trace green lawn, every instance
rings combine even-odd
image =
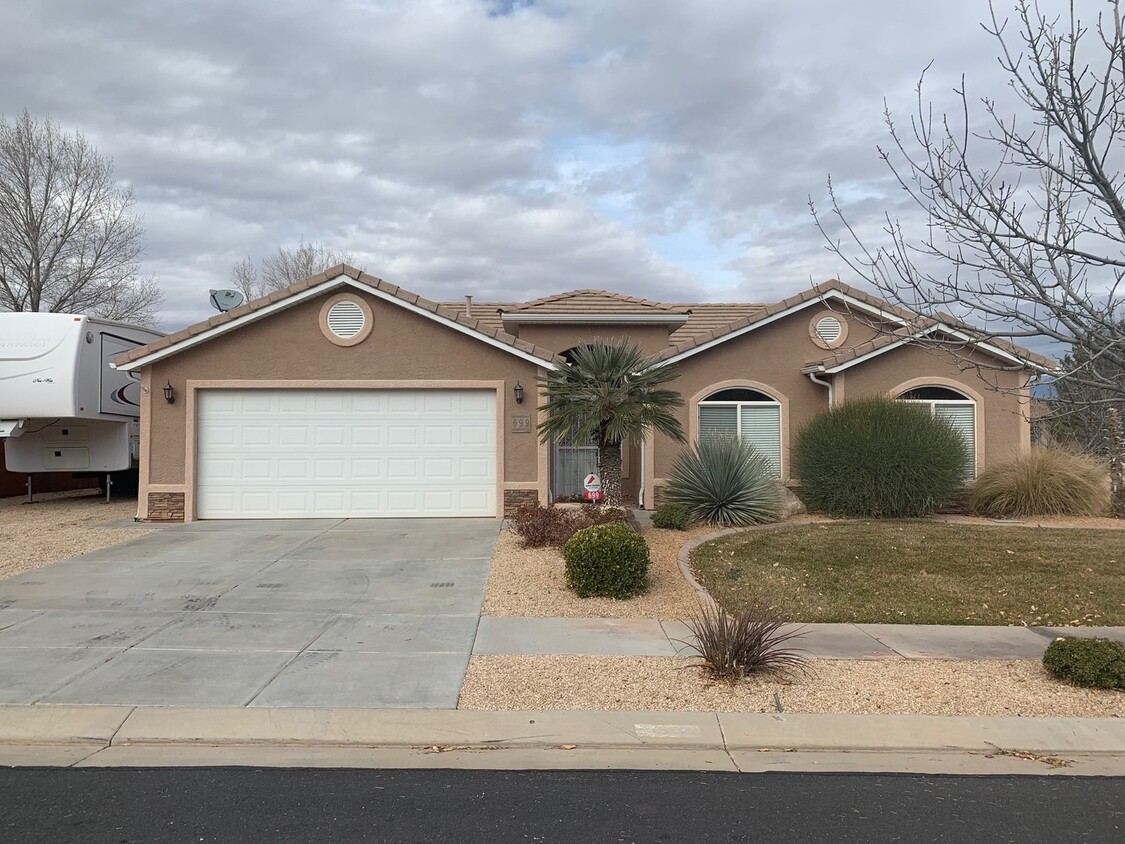
[[[703,545],[692,554],[692,566],[699,580],[725,608],[735,611],[754,599],[767,601],[787,620],[805,622],[845,622],[1016,625],[1125,625],[1125,531],[960,525],[927,521],[887,520],[805,525],[738,534]]]

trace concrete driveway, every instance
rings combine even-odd
[[[63,703],[149,705],[454,708],[476,633],[489,561],[500,526],[499,520],[311,520],[208,522],[169,527],[135,540],[0,581],[0,703]]]

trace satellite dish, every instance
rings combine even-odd
[[[245,296],[240,292],[236,290],[224,289],[226,290],[210,290],[210,300],[212,305],[220,312],[226,312],[242,304],[245,300]]]

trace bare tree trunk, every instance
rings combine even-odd
[[[1114,517],[1125,518],[1125,429],[1116,408],[1111,407],[1106,412],[1106,428],[1107,450],[1110,462],[1111,508]]]
[[[606,443],[602,441],[599,446],[598,459],[604,497],[603,502],[606,506],[621,507],[623,503],[622,496],[622,456],[620,443]]]

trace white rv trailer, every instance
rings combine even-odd
[[[7,470],[29,474],[47,472],[109,473],[133,469],[138,462],[140,383],[133,376],[110,367],[113,359],[129,350],[156,340],[163,335],[148,329],[80,315],[31,312],[0,313],[0,437],[4,438],[4,455]]]

